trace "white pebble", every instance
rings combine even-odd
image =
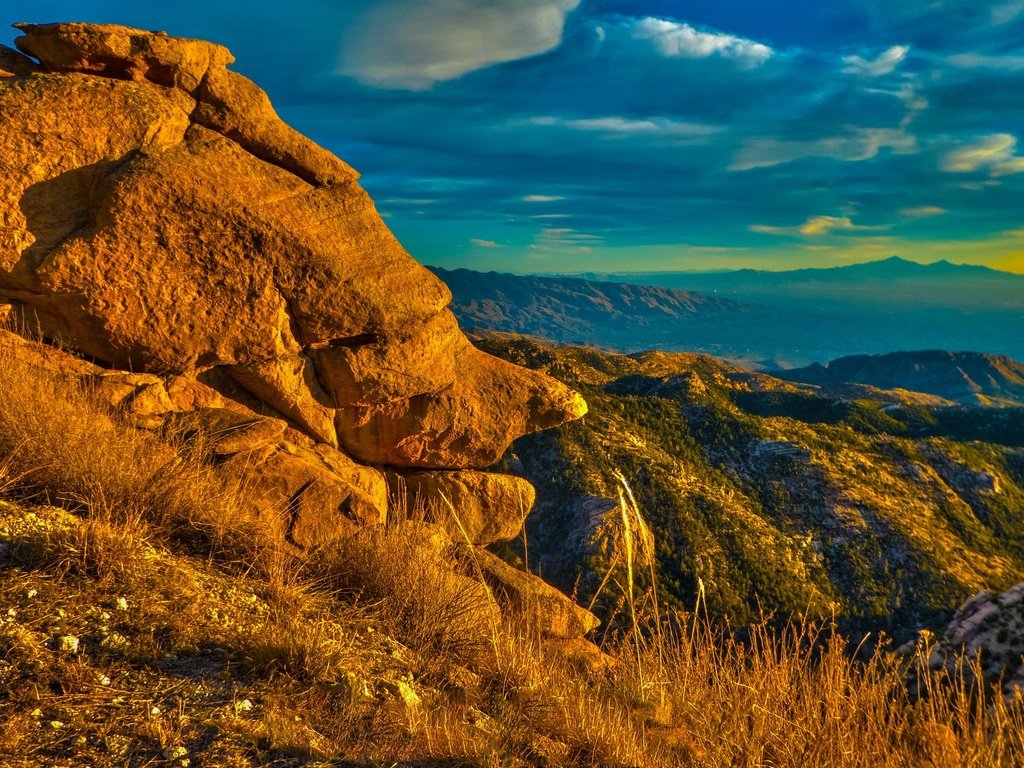
[[[180,760],[187,757],[188,753],[187,749],[180,745],[168,746],[163,751],[163,755],[166,760],[173,761]]]

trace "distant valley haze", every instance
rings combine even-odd
[[[775,369],[827,362],[844,356],[928,349],[984,352],[1024,359],[1024,276],[986,268],[937,262],[927,266],[894,258],[839,268],[768,272],[751,270],[708,272],[680,272],[518,276],[435,269],[453,290],[455,311],[465,327],[535,335],[560,343],[593,345],[619,351],[650,349],[703,352],[728,358],[748,367]]]

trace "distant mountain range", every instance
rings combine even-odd
[[[817,304],[824,300],[846,304],[885,306],[898,302],[903,306],[972,310],[1006,310],[1024,311],[1024,276],[977,265],[954,264],[944,260],[922,265],[896,256],[887,259],[839,267],[773,271],[747,269],[716,272],[668,272],[615,274],[589,273],[579,276],[585,279],[661,286],[706,293],[739,300],[791,304],[795,302]]]
[[[680,345],[707,350],[714,349],[714,340],[725,327],[738,334],[753,321],[756,310],[743,303],[659,286],[634,285],[567,277],[518,276],[493,272],[477,272],[466,269],[447,270],[431,267],[433,271],[451,288],[454,298],[452,307],[464,328],[471,331],[498,331],[524,334],[563,344],[586,344],[615,349],[636,350],[668,345]]]
[[[747,270],[695,273],[588,274],[580,276],[526,276],[433,268],[454,292],[453,308],[465,328],[532,335],[563,344],[586,344],[626,352],[648,349],[703,352],[769,369],[798,367],[853,355],[880,354],[909,349],[967,349],[1024,359],[1024,276],[981,267],[938,262],[926,265],[895,258],[851,266],[774,272]]]
[[[923,392],[961,403],[973,405],[1024,405],[1024,365],[1006,356],[967,352],[931,351],[899,352],[882,355],[844,357],[831,362],[826,366],[816,364],[803,368],[773,372],[778,378],[825,387],[847,384],[862,384],[886,390],[896,389]]]

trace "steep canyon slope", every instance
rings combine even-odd
[[[921,626],[938,626],[962,601],[982,588],[1004,589],[1024,577],[1024,430],[1018,409],[966,408],[929,395],[861,386],[811,387],[741,370],[706,355],[655,353],[621,355],[583,348],[558,348],[495,334],[479,341],[484,349],[550,374],[583,392],[592,410],[583,420],[516,442],[513,460],[538,487],[538,508],[528,523],[528,557],[533,567],[589,601],[609,567],[608,541],[617,525],[617,471],[629,481],[654,535],[662,599],[691,609],[700,595],[713,614],[744,622],[763,610],[828,615],[832,610],[860,629],[887,629],[905,637]]]

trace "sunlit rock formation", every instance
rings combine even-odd
[[[104,397],[127,410],[139,426],[205,434],[227,475],[249,473],[262,484],[268,512],[288,510],[288,537],[300,548],[322,543],[354,524],[385,521],[390,495],[423,507],[450,527],[445,499],[466,510],[466,534],[479,544],[516,536],[533,500],[532,488],[519,478],[479,472],[497,461],[513,438],[581,416],[587,408],[581,397],[552,379],[487,355],[470,345],[447,306],[452,295],[441,281],[411,258],[381,220],[352,167],[284,124],[256,84],[227,68],[235,59],[225,47],[115,25],[20,24],[19,50],[0,50],[0,297],[12,327],[61,346],[74,357],[4,335],[4,344],[95,381]]]

